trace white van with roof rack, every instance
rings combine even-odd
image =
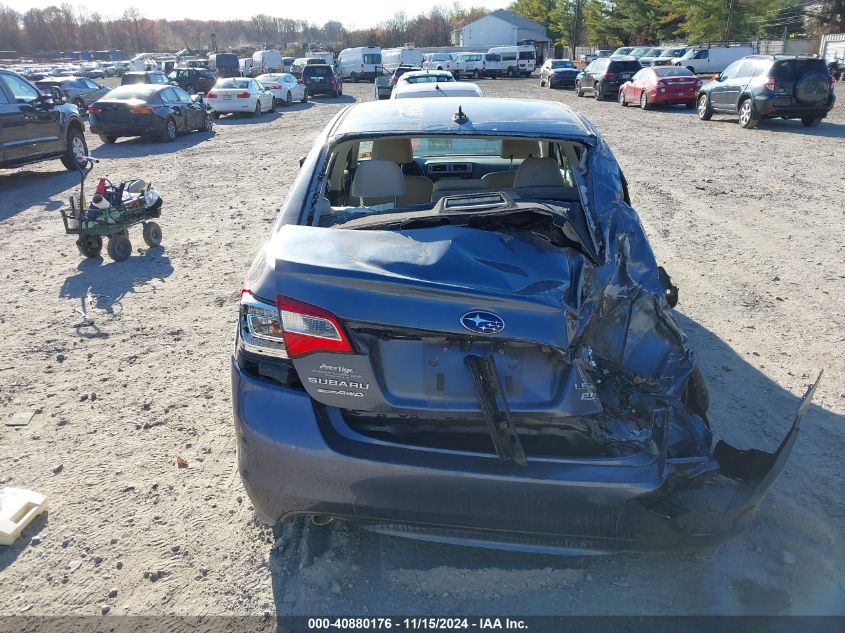
[[[501,73],[501,56],[496,53],[468,52],[452,54],[455,61],[464,65],[462,72],[466,75],[476,79],[483,77],[498,77]]]
[[[535,69],[536,65],[536,51],[533,45],[520,45],[518,46],[502,46],[490,48],[488,52],[492,54],[497,54],[501,56],[501,73],[509,77],[514,77],[519,75],[527,77],[531,75]]]
[[[708,73],[720,73],[736,60],[756,53],[753,45],[742,46],[730,46],[691,46],[683,56],[671,59],[674,66],[683,66],[695,74]]]

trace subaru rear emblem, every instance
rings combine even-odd
[[[464,314],[461,318],[461,324],[468,330],[475,333],[484,334],[496,334],[500,332],[504,329],[505,324],[502,318],[493,313],[484,311],[472,311]]]

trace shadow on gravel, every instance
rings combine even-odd
[[[83,259],[77,267],[77,273],[66,278],[59,292],[61,298],[75,299],[80,301],[89,294],[94,296],[96,308],[110,314],[114,314],[115,308],[127,294],[136,293],[136,288],[154,279],[163,279],[169,276],[174,270],[170,260],[164,253],[163,246],[148,249],[144,255],[135,254],[125,261],[115,262],[100,257]],[[130,230],[130,238],[141,239]]]
[[[346,104],[355,103],[357,100],[353,95],[342,95],[338,97],[324,96],[319,96],[309,97],[311,102],[322,104]]]
[[[267,123],[274,121],[281,117],[282,113],[281,106],[277,106],[276,112],[267,112],[258,117],[238,113],[221,115],[221,117],[215,120],[214,124],[222,126],[245,125],[249,125]]]
[[[439,544],[376,534],[339,520],[320,527],[301,517],[276,528],[277,541],[268,555],[277,616],[397,614],[446,616],[462,614],[505,615],[589,615],[838,614],[843,612],[841,570],[845,564],[845,546],[835,525],[845,513],[845,501],[840,493],[841,474],[836,465],[845,450],[844,417],[814,406],[807,416],[785,472],[762,507],[752,529],[713,549],[657,554],[625,554],[571,557],[516,553]],[[726,437],[738,446],[773,450],[789,427],[804,389],[816,376],[800,376],[791,387],[799,394],[783,389],[709,330],[676,312],[679,323],[690,338],[711,391],[711,418],[717,437]],[[823,382],[819,392],[837,388]]]
[[[303,111],[314,107],[314,105],[310,100],[304,103],[300,102],[294,102],[289,106],[277,106],[280,113]]]
[[[161,142],[155,139],[144,137],[119,138],[115,144],[103,144],[90,152],[92,156],[103,159],[132,158],[147,155],[157,155],[173,153],[198,145],[213,138],[213,133],[203,132],[192,132],[180,135],[172,142]]]
[[[47,526],[49,515],[49,510],[36,517],[27,527],[16,541],[12,545],[6,546],[0,546],[0,572],[2,572],[14,562],[19,554],[28,548],[37,546],[32,544],[33,537],[35,537]]]
[[[55,173],[47,173],[40,171],[0,171],[0,192],[2,192],[2,204],[0,204],[0,221],[7,220],[24,209],[41,206],[44,211],[55,211],[70,203],[66,200],[71,194],[78,193],[80,177],[78,172],[65,170],[57,160],[56,162],[59,168]],[[67,193],[63,201],[49,200],[60,193]],[[61,223],[61,219],[57,218],[57,222]]]
[[[845,138],[845,125],[831,122],[824,120],[816,127],[805,127],[799,119],[764,119],[758,123],[757,129],[763,131],[769,131],[821,137],[838,138]],[[728,118],[713,118],[710,122],[729,124],[739,127],[737,118],[732,117]]]

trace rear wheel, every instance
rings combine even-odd
[[[104,135],[100,134],[99,137],[103,143],[108,144],[112,144],[116,142],[117,138],[116,136],[112,135]]]
[[[752,129],[758,124],[759,120],[754,111],[753,104],[750,98],[745,98],[739,105],[739,122],[740,126],[746,129]]]
[[[618,96],[618,101],[622,106],[626,107],[629,105],[626,100],[625,97],[624,89],[620,89]]]
[[[481,77],[480,71],[476,69],[474,72],[473,77],[475,80],[479,80]]]
[[[60,160],[67,170],[74,170],[78,169],[78,158],[88,155],[88,148],[82,131],[75,125],[69,128],[67,135],[65,153]]]
[[[143,224],[143,238],[149,247],[154,247],[160,245],[162,238],[162,232],[160,226],[155,222],[150,221]]]
[[[303,92],[303,96],[301,100],[301,103],[307,103],[309,98],[307,89],[304,89]]]
[[[353,83],[358,83],[359,79],[359,78],[357,73],[353,72],[352,74],[351,72],[350,78]]]
[[[806,116],[801,118],[802,124],[806,127],[814,127],[818,126],[823,119],[823,117],[819,116]]]
[[[699,118],[706,121],[711,119],[713,112],[709,100],[708,96],[705,94],[701,94],[698,99],[698,109],[697,109]]]
[[[171,142],[175,140],[177,135],[177,129],[175,120],[172,118],[168,118],[165,125],[165,129],[161,137],[162,142]]]
[[[286,107],[290,107],[292,104],[292,96],[290,92],[288,91],[286,95],[286,97],[284,105]]]
[[[213,119],[211,114],[206,111],[203,116],[203,126],[199,131],[211,132],[213,129]]]
[[[111,259],[117,262],[126,260],[131,254],[132,249],[130,240],[127,236],[119,234],[109,238],[107,248],[107,252]]]
[[[90,258],[99,256],[102,250],[102,240],[101,236],[89,235],[80,236],[76,243],[78,249],[81,255]]]
[[[262,109],[260,99],[258,99],[254,110],[252,114],[254,118],[260,117],[262,113]]]
[[[643,91],[640,96],[639,101],[641,110],[647,110],[651,108],[651,104],[648,102],[648,98],[646,93],[647,92]]]
[[[601,101],[603,98],[602,91],[599,83],[597,81],[593,86],[593,96],[596,101]]]
[[[576,80],[575,85],[575,94],[578,98],[583,96],[583,91],[580,80]]]

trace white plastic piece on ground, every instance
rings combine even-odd
[[[15,542],[22,532],[36,517],[47,509],[48,501],[45,495],[26,489],[11,487],[7,487],[0,492],[0,545],[10,545]]]

